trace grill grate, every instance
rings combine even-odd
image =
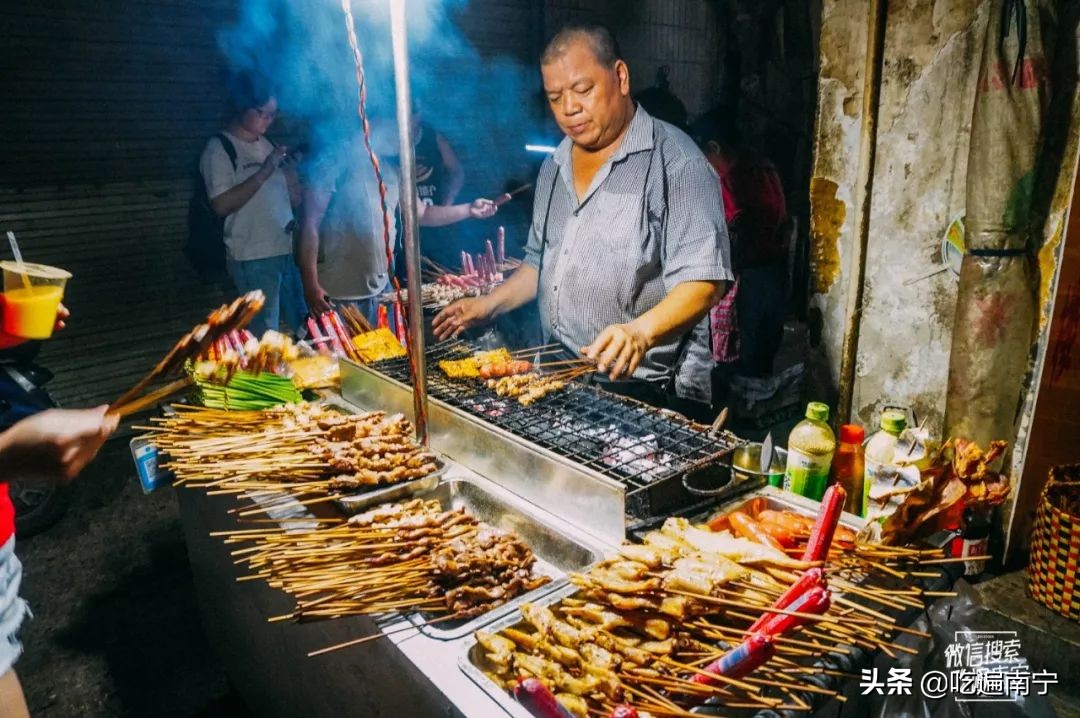
[[[476,350],[459,340],[432,345],[428,351],[428,389],[431,396],[458,408],[626,485],[629,505],[634,492],[645,490],[718,462],[742,442],[728,432],[716,433],[682,418],[578,382],[529,406],[523,406],[514,399],[496,396],[477,380],[450,380],[438,370],[439,360],[465,358]],[[371,364],[372,368],[388,377],[408,385],[412,378],[407,360],[397,359]],[[643,508],[649,515],[654,512],[647,506]]]

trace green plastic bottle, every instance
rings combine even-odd
[[[836,447],[835,435],[827,423],[829,412],[828,406],[819,402],[812,402],[807,405],[806,418],[795,426],[788,438],[788,455],[783,487],[787,490],[818,501],[822,499],[828,480],[832,460]]]

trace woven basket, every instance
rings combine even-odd
[[[1080,621],[1080,514],[1076,513],[1080,494],[1080,464],[1053,467],[1050,478],[1041,495],[1032,536],[1028,576],[1028,589],[1032,598],[1058,613],[1073,620]],[[1065,510],[1066,506],[1071,507],[1072,512]]]

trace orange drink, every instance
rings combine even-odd
[[[72,275],[64,270],[43,265],[27,263],[20,266],[14,262],[0,262],[4,275],[3,314],[3,333],[27,339],[45,339],[51,336],[56,320],[58,309],[64,294],[66,282]]]

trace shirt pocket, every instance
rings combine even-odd
[[[648,222],[643,212],[643,198],[640,194],[607,192],[600,191],[594,198],[596,203],[590,223],[590,238],[601,254],[597,266],[624,313],[631,314],[635,300],[649,271],[651,236]]]
[[[648,224],[643,213],[643,197],[635,193],[620,193],[600,190],[593,199],[596,204],[594,211],[595,220],[591,225],[600,242],[617,254],[629,260],[640,253],[641,241],[647,234]]]

